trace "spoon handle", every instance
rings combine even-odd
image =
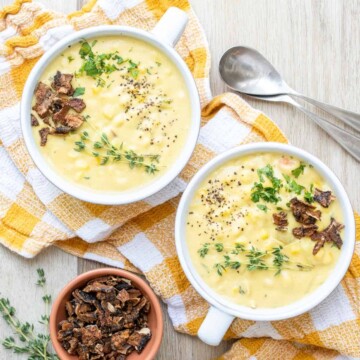
[[[356,136],[318,116],[305,108],[298,103],[294,101],[290,103],[301,111],[309,117],[319,126],[326,132],[358,161],[360,161],[360,137]]]
[[[291,92],[289,95],[298,97],[302,99],[323,110],[329,114],[332,115],[345,123],[350,126],[357,131],[360,131],[360,114],[348,111],[335,106],[318,101],[296,92]]]

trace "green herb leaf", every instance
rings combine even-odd
[[[313,184],[311,184],[310,189],[308,192],[306,189],[304,196],[305,201],[309,203],[310,205],[313,201],[314,202],[313,188]]]
[[[257,206],[258,208],[266,213],[267,213],[268,209],[268,207],[267,206],[262,204],[258,204]]]
[[[69,63],[71,63],[74,59],[74,57],[70,56],[67,57]]]
[[[214,265],[215,268],[219,276],[222,276],[223,274],[223,270],[224,272],[225,268],[221,263],[218,263]]]
[[[85,40],[81,42],[81,47],[79,51],[80,56],[84,59],[87,56],[93,57],[94,55],[92,51],[90,44],[86,41]]]
[[[131,76],[135,79],[137,79],[137,78],[139,74],[139,70],[134,68],[131,68],[129,71]]]
[[[50,349],[48,349],[50,341],[50,337],[48,333],[44,334],[40,333],[35,333],[34,325],[27,322],[21,322],[16,316],[16,312],[14,307],[12,307],[9,300],[1,297],[0,302],[0,312],[4,320],[8,324],[18,341],[17,342],[13,336],[6,337],[2,342],[4,348],[12,351],[17,354],[27,354],[29,360],[58,360],[58,357],[52,353]],[[49,305],[51,302],[51,295],[44,295],[43,298],[45,305],[46,314],[41,315],[40,323],[45,325],[48,330],[49,318]],[[43,288],[46,282],[45,274],[43,269],[38,269],[37,272],[39,278],[37,284]]]
[[[222,252],[224,248],[223,244],[219,243],[216,243],[215,246],[216,251],[218,252]]]
[[[276,203],[280,201],[281,199],[277,194],[279,193],[278,192],[275,188],[271,187],[264,187],[262,183],[255,183],[253,189],[252,187],[251,200],[256,203],[260,201],[260,199],[264,200],[264,201],[277,204]]]
[[[203,258],[208,254],[210,243],[206,243],[202,245],[202,247],[198,250],[198,254]]]
[[[273,260],[273,264],[274,266],[277,270],[275,274],[276,275],[280,274],[284,263],[287,263],[289,260],[288,256],[282,253],[283,248],[281,245],[278,247],[273,248],[273,249],[272,253],[274,257]]]
[[[300,162],[300,163],[299,167],[296,168],[291,171],[291,173],[295,176],[293,177],[297,178],[302,174],[304,173],[304,170],[306,166],[304,162]]]
[[[250,253],[245,256],[249,259],[249,263],[246,268],[250,271],[259,270],[266,270],[269,268],[268,267],[262,259],[267,253],[264,251],[259,250],[254,247],[252,247],[249,252]]]
[[[100,164],[101,165],[106,165],[108,163],[109,159],[109,158],[110,157],[106,156],[102,158]]]
[[[73,95],[73,97],[75,97],[79,96],[84,95],[85,91],[85,88],[83,87],[77,87],[74,92]]]
[[[294,180],[290,178],[290,176],[283,174],[284,179],[286,180],[287,186],[287,190],[291,192],[293,192],[298,195],[300,195],[305,188],[305,187],[299,184]]]
[[[43,287],[44,286],[46,282],[45,273],[43,269],[42,268],[38,268],[37,271],[38,276],[38,280],[36,284],[37,285],[41,287]]]

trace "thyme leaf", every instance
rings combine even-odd
[[[201,248],[198,251],[198,252],[200,256],[200,257],[204,258],[207,254],[209,250],[210,243],[206,243],[204,244],[203,244]]]

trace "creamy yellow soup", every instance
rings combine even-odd
[[[56,171],[71,182],[96,191],[122,191],[133,190],[153,182],[167,172],[182,151],[189,132],[191,117],[191,107],[186,85],[179,71],[167,56],[151,45],[133,38],[122,36],[115,37],[101,37],[70,46],[48,66],[39,80],[51,87],[56,71],[67,74],[73,74],[72,85],[75,91],[74,97],[82,99],[87,107],[80,113],[85,122],[78,128],[67,134],[49,134],[46,145],[38,146],[43,156]],[[33,127],[33,134],[37,143],[41,143],[39,130],[48,126],[34,110],[31,114],[37,118],[39,124]],[[89,56],[89,46],[95,60],[95,71],[102,74],[94,74],[93,63]]]
[[[338,201],[331,195],[329,204],[320,204],[317,189],[324,191],[331,191],[329,185],[313,167],[294,158],[275,153],[260,153],[237,158],[226,163],[210,174],[198,188],[190,204],[186,226],[186,240],[191,259],[197,271],[206,284],[223,297],[232,302],[253,308],[269,308],[287,305],[311,293],[325,281],[334,267],[340,254],[343,216]],[[335,233],[337,242],[316,240],[328,232],[331,219],[335,219],[339,226]],[[279,214],[286,219],[287,224],[282,226],[275,224],[273,214]],[[303,212],[299,218],[297,211],[300,205],[319,219],[309,216]],[[304,227],[315,232],[310,236],[298,236]],[[314,223],[306,226],[298,221]]]

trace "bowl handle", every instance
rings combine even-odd
[[[180,38],[183,33],[188,21],[188,17],[186,13],[178,8],[174,7],[170,7],[161,18],[154,28],[150,32],[168,45],[174,47]]]
[[[219,310],[216,308],[211,306],[210,309],[200,327],[197,334],[200,339],[207,344],[213,346],[219,345],[223,338],[223,337],[234,319],[234,316],[228,314]]]

